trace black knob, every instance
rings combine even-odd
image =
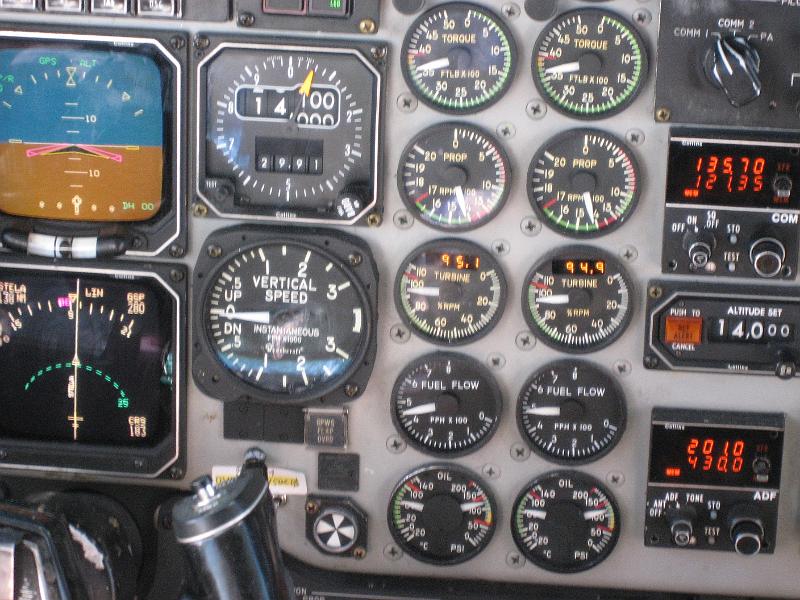
[[[777,197],[785,200],[791,197],[793,186],[793,180],[789,175],[781,174],[775,177],[773,181],[773,191]]]
[[[683,547],[688,546],[691,541],[693,533],[693,524],[690,519],[682,518],[677,518],[672,521],[670,527],[673,542],[676,546]]]
[[[759,521],[748,519],[742,519],[731,527],[730,535],[736,552],[742,555],[751,556],[759,553],[762,547],[764,532],[763,528]]]
[[[774,238],[762,238],[755,241],[752,245],[750,251],[750,259],[755,271],[760,277],[767,278],[773,278],[780,274],[783,268],[786,252],[784,245],[778,240]]]
[[[698,232],[690,232],[684,237],[683,244],[688,253],[691,269],[696,270],[705,269],[712,257],[713,251],[716,245],[716,240],[713,235],[707,232],[700,233]]]
[[[758,51],[744,38],[734,35],[717,38],[705,56],[704,65],[706,76],[713,85],[725,93],[730,104],[738,108],[746,105],[760,97],[762,90],[762,83],[760,77],[760,56]]]

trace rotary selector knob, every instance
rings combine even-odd
[[[669,520],[670,532],[672,536],[673,544],[679,547],[685,547],[692,543],[692,539],[694,534],[694,512],[684,509],[677,511],[670,516],[668,514]]]
[[[760,76],[761,59],[759,53],[745,38],[738,36],[724,36],[716,39],[713,45],[707,52],[704,62],[704,69],[707,77],[711,84],[724,92],[730,104],[737,108],[743,107],[760,97],[762,90],[762,84]]]
[[[773,278],[780,274],[782,270],[786,256],[786,251],[784,245],[778,240],[774,238],[762,238],[755,241],[751,247],[750,252],[750,259],[755,271],[757,275],[763,278]]]
[[[762,525],[757,520],[743,519],[732,526],[730,534],[736,552],[741,555],[751,556],[759,553],[762,547],[764,532]]]
[[[700,233],[698,232],[693,232],[685,235],[683,244],[687,251],[690,262],[690,267],[694,270],[698,270],[705,269],[708,264],[711,260],[716,243],[715,237],[711,234],[707,232]]]

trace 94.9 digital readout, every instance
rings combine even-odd
[[[750,428],[654,423],[652,427],[650,481],[660,483],[741,487],[776,487],[775,474],[780,472],[780,455],[782,432]]]
[[[554,275],[592,276],[598,276],[606,273],[606,261],[599,259],[585,258],[587,259],[566,259],[554,260],[552,264],[552,271]]]

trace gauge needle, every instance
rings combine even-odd
[[[467,512],[474,509],[478,508],[482,508],[484,506],[484,502],[467,502],[460,505],[462,512]]]
[[[432,402],[420,405],[409,409],[403,412],[403,417],[410,416],[414,416],[419,415],[430,414],[436,412],[437,408],[437,404]]]
[[[425,507],[423,503],[403,500],[400,504],[405,507],[418,512],[422,512]]]
[[[455,186],[454,190],[458,204],[464,216],[468,216],[468,211],[467,209],[465,196],[463,190],[462,186]]]
[[[592,199],[592,195],[589,191],[585,191],[582,197],[587,211],[587,212],[592,223],[596,223],[596,221]]]
[[[421,65],[418,68],[419,71],[431,71],[442,68],[446,68],[450,66],[450,61],[448,57],[437,59]]]
[[[421,288],[413,288],[408,290],[408,293],[414,295],[419,295],[423,296],[436,297],[440,296],[440,288],[436,287],[423,287]]]
[[[554,295],[539,297],[536,300],[537,304],[552,305],[560,305],[569,304],[570,298],[568,294],[554,294]]]
[[[581,67],[579,61],[565,63],[551,67],[545,70],[545,73],[550,74],[572,73],[580,71]]]
[[[299,91],[300,95],[308,97],[310,96],[313,82],[316,73],[312,70],[307,75],[302,86],[300,87]]]
[[[80,279],[76,279],[76,287],[75,306],[74,310],[75,314],[74,351],[74,355],[72,359],[73,371],[73,414],[71,418],[73,431],[73,439],[77,440],[79,424],[80,420],[78,416],[78,370],[80,365],[79,352],[79,337],[80,293]]]
[[[525,510],[523,515],[536,519],[545,520],[547,517],[547,512],[542,510]]]
[[[587,520],[591,520],[597,517],[607,515],[607,509],[602,509],[590,510],[583,513],[584,519]]]
[[[560,406],[544,406],[542,407],[534,407],[525,409],[524,414],[530,415],[543,416],[552,416],[557,417],[561,415],[561,410]]]
[[[271,314],[269,311],[258,311],[228,312],[222,309],[216,309],[211,311],[211,314],[214,314],[226,319],[235,320],[263,324],[270,324]]]

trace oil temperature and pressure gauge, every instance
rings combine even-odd
[[[431,107],[446,112],[464,114],[477,112],[498,101],[512,82],[516,66],[516,49],[511,33],[498,16],[484,8],[467,3],[449,3],[434,8],[420,17],[411,27],[403,45],[403,73],[410,88],[418,98]]]
[[[353,379],[356,374],[372,371],[370,353],[374,351],[375,290],[377,283],[374,265],[367,249],[352,238],[337,234],[313,236],[287,233],[270,235],[266,242],[262,232],[235,229],[216,234],[203,247],[233,247],[235,252],[216,261],[205,260],[196,270],[197,281],[207,281],[195,304],[199,311],[196,336],[207,352],[196,352],[194,372],[198,384],[212,396],[226,400],[245,396],[281,401],[298,401],[327,397],[347,400],[360,394],[366,382]]]
[[[545,223],[557,232],[576,237],[589,237],[607,233],[621,225],[633,212],[640,193],[640,179],[637,161],[625,144],[614,136],[597,130],[581,129],[563,133],[548,141],[533,158],[528,172],[528,193],[530,202]]]
[[[491,135],[478,127],[456,123],[446,123],[425,130],[410,142],[403,153],[398,171],[398,183],[402,198],[413,213],[426,224],[437,229],[452,231],[463,231],[479,227],[496,216],[507,199],[510,189],[511,164],[505,151]]]
[[[576,353],[592,352],[610,344],[622,334],[630,321],[632,312],[633,290],[632,280],[618,260],[600,249],[588,246],[574,246],[558,249],[549,254],[528,273],[522,296],[524,316],[534,334],[546,344],[558,350]]]
[[[502,410],[502,397],[497,383],[487,368],[468,356],[454,353],[434,353],[417,359],[405,368],[396,381],[392,395],[392,417],[397,427],[414,446],[427,453],[452,456],[465,454],[477,448],[487,441],[496,431]]]
[[[513,537],[520,550],[532,563],[546,570],[563,573],[573,573],[587,570],[604,560],[612,551],[620,534],[620,516],[615,500],[599,482],[586,475],[571,471],[559,471],[549,473],[535,479],[524,488],[515,502],[511,522]]]
[[[198,192],[219,215],[279,221],[355,223],[376,206],[378,197],[378,157],[382,79],[380,65],[356,48],[290,46],[222,43],[200,63],[200,97],[207,99],[200,120],[199,175]]]
[[[622,110],[634,100],[646,80],[648,64],[644,42],[634,26],[611,12],[595,9],[582,9],[563,14],[548,25],[540,36],[535,46],[532,61],[533,74],[536,86],[545,99],[560,112],[577,118],[592,119],[603,118]]]
[[[496,526],[496,504],[487,487],[474,475],[465,469],[454,466],[428,466],[410,474],[397,484],[392,494],[388,511],[388,519],[390,532],[400,547],[406,552],[420,561],[441,565],[450,565],[464,562],[476,556],[488,545]]]
[[[546,365],[528,379],[520,392],[517,410],[517,419],[521,432],[533,450],[551,461],[568,464],[578,464],[593,461],[609,452],[621,438],[626,423],[626,408],[623,393],[615,381],[601,369],[589,363],[571,360],[563,360]]]
[[[456,239],[444,239],[428,243],[416,249],[403,261],[395,283],[395,301],[398,311],[414,332],[426,339],[440,344],[457,345],[472,342],[489,332],[498,322],[504,309],[507,292],[505,277],[498,263],[489,252],[470,242]]]

